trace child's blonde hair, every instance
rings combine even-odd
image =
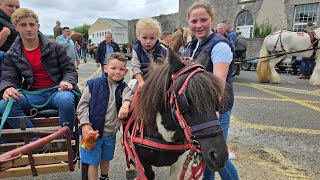
[[[147,30],[145,29],[149,30],[151,29],[157,31],[157,37],[158,39],[161,35],[161,28],[160,23],[156,20],[152,18],[148,17],[146,18],[141,19],[137,22],[136,27],[136,33],[138,40],[142,30]]]
[[[13,13],[11,17],[11,22],[12,20],[13,25],[17,25],[18,21],[22,18],[24,18],[31,17],[35,19],[38,24],[39,20],[37,14],[33,13],[35,12],[30,9],[26,8],[20,8],[18,9]]]
[[[192,4],[189,8],[187,12],[188,12],[187,14],[189,20],[192,11],[198,8],[204,8],[211,17],[215,16],[214,15],[214,10],[210,3],[206,1],[199,1],[195,2],[193,5]]]

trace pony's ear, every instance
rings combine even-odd
[[[207,66],[208,61],[210,58],[207,52],[208,51],[204,51],[200,52],[200,53],[197,58],[196,61],[198,63],[205,67]]]
[[[167,57],[169,65],[169,71],[172,73],[174,73],[181,69],[185,66],[177,56],[172,50],[173,49],[169,48],[167,50]]]

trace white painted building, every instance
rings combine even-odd
[[[101,42],[105,39],[105,35],[107,32],[111,32],[113,36],[114,42],[118,43],[119,44],[127,44],[128,42],[128,20],[113,19],[103,18],[99,18],[89,29],[88,34],[89,32],[89,40],[92,43],[96,44]]]

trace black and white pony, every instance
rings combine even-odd
[[[201,65],[196,64],[193,62],[182,62],[171,49],[168,49],[167,58],[163,65],[158,65],[150,70],[145,77],[145,83],[138,96],[134,108],[133,115],[125,128],[124,135],[124,143],[126,148],[126,152],[131,160],[135,162],[136,166],[140,173],[140,179],[144,179],[153,180],[155,176],[152,166],[160,167],[165,166],[170,166],[170,180],[183,179],[186,168],[182,166],[188,166],[191,156],[197,160],[201,160],[212,170],[217,171],[225,166],[228,156],[227,146],[223,138],[222,131],[218,119],[216,111],[220,108],[221,104],[220,100],[223,95],[223,87],[219,80],[211,73],[204,70]],[[191,179],[198,179],[200,175]]]

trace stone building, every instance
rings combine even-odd
[[[89,39],[92,43],[96,44],[101,42],[101,41],[105,40],[105,33],[110,31],[113,35],[113,40],[119,44],[127,44],[128,42],[128,20],[112,19],[104,18],[100,18],[96,20],[96,21],[89,29],[88,31]]]
[[[316,25],[320,25],[319,18],[319,0],[231,0],[207,0],[211,3],[215,10],[215,24],[226,20],[233,23],[235,28],[239,28],[244,36],[248,38],[253,36],[253,32],[255,24],[259,25],[269,23],[272,27],[273,30],[280,30],[284,29],[298,31],[302,30],[307,22],[312,22]],[[187,9],[197,0],[179,0],[179,19],[182,25],[187,26]]]
[[[284,29],[298,31],[302,31],[306,22],[313,22],[316,26],[320,26],[319,13],[319,8],[320,0],[206,0],[211,3],[215,10],[215,23],[214,28],[216,28],[216,24],[225,20],[233,23],[235,29],[239,29],[246,38],[252,38],[247,43],[254,44],[248,51],[247,58],[258,56],[263,39],[261,38],[253,38],[255,25],[270,24],[273,31]],[[173,32],[177,27],[188,26],[187,21],[187,10],[196,0],[179,0],[179,13],[152,17],[159,21],[163,31],[169,31]],[[120,41],[123,42],[128,42],[132,44],[136,41],[135,25],[139,19],[127,20],[127,31],[123,31],[125,38],[127,34],[127,41]],[[106,30],[113,30],[110,25],[105,25],[104,29],[102,28],[96,28],[97,24],[103,23],[106,24],[106,18],[99,18],[95,23],[91,29],[90,27],[89,34],[95,43],[97,40],[93,36],[98,35],[98,36]]]

